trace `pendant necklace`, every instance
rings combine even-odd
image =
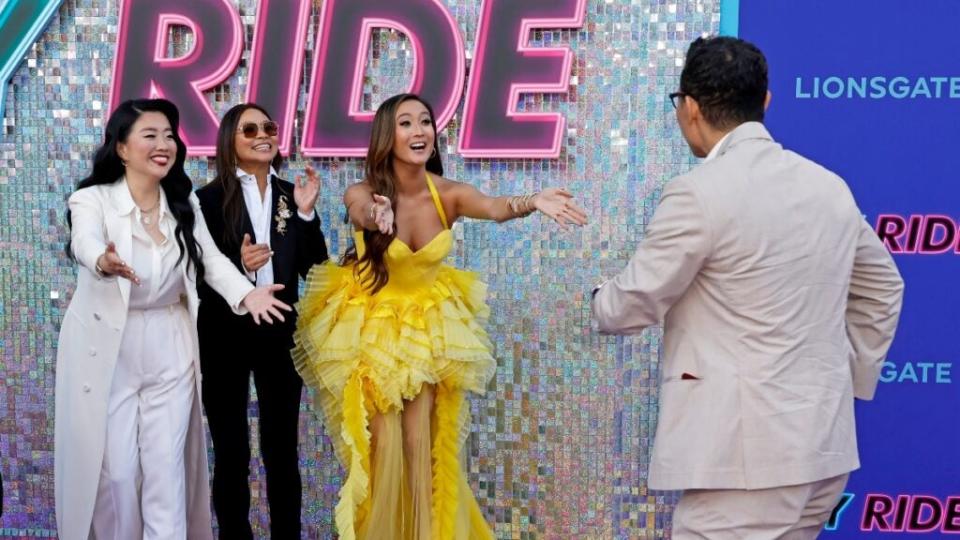
[[[152,223],[152,219],[151,215],[159,206],[160,201],[158,197],[157,203],[151,208],[146,210],[140,208],[141,215],[140,220],[143,225],[149,225]]]

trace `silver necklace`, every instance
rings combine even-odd
[[[140,220],[143,225],[150,225],[152,222],[152,218],[151,216],[154,211],[158,209],[160,201],[158,197],[157,203],[151,208],[146,210],[139,208],[141,213]]]

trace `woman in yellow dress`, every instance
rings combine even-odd
[[[343,198],[349,218],[355,227],[354,243],[340,262],[314,266],[308,277],[305,295],[298,305],[299,317],[295,338],[294,361],[305,382],[313,387],[330,436],[346,474],[334,516],[340,538],[374,540],[481,539],[494,538],[465,479],[460,449],[469,431],[469,409],[465,392],[483,392],[496,367],[484,325],[488,314],[485,285],[473,274],[443,265],[454,241],[449,227],[460,217],[506,221],[540,210],[563,226],[586,224],[586,216],[566,190],[554,188],[523,197],[488,197],[470,185],[443,178],[432,108],[415,94],[401,94],[384,101],[375,114],[363,181],[348,188]]]

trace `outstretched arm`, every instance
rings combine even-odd
[[[674,304],[686,291],[710,255],[713,243],[709,226],[694,186],[687,180],[675,179],[668,184],[641,243],[626,268],[617,276],[596,289],[592,303],[593,315],[602,334],[636,334],[645,327],[659,323]]]
[[[252,316],[256,324],[260,324],[261,319],[272,324],[274,318],[285,321],[280,311],[291,311],[291,307],[274,297],[274,293],[285,288],[281,283],[255,288],[227,257],[223,255],[210,235],[197,198],[195,194],[191,194],[190,199],[195,215],[194,235],[199,248],[205,269],[204,281],[222,297],[236,314],[241,315],[248,313]]]
[[[350,220],[357,228],[374,231],[378,230],[384,234],[393,234],[394,216],[390,199],[374,193],[369,185],[363,182],[350,186],[346,191],[343,199]]]
[[[574,204],[572,194],[561,188],[548,188],[536,194],[517,197],[492,197],[484,194],[469,184],[454,182],[454,186],[450,191],[453,198],[457,215],[478,219],[483,219],[502,222],[530,215],[533,211],[538,210],[555,220],[563,229],[570,225],[584,225],[587,221],[587,216],[584,210]]]

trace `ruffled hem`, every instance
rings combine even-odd
[[[466,479],[461,460],[461,450],[469,430],[470,417],[464,391],[441,384],[436,387],[432,449],[432,483],[431,538],[463,540],[493,540],[494,536],[479,507]],[[375,525],[364,521],[376,511],[371,508],[371,434],[369,428],[370,419],[378,412],[367,398],[371,387],[359,371],[350,378],[340,401],[343,405],[340,427],[334,440],[336,446],[340,446],[349,458],[344,463],[347,473],[334,514],[337,530],[341,540],[356,540],[359,531]]]
[[[330,436],[348,454],[348,461],[343,462],[347,475],[339,492],[339,500],[334,513],[335,524],[343,540],[355,540],[355,524],[361,522],[369,512],[370,474],[370,448],[371,438],[369,428],[369,417],[364,397],[362,376],[358,373],[350,379],[343,395],[343,415],[350,421],[342,422],[338,436]]]
[[[374,397],[378,410],[400,409],[403,400],[415,397],[424,383],[435,384],[444,383],[451,387],[481,393],[495,371],[495,362],[490,352],[492,346],[484,328],[489,311],[485,303],[486,287],[474,274],[442,266],[432,286],[404,295],[371,295],[358,284],[351,268],[328,263],[313,268],[308,276],[305,295],[297,306],[299,315],[293,357],[298,370],[306,382],[317,389],[322,388],[339,397],[351,375],[360,369],[376,389]]]

